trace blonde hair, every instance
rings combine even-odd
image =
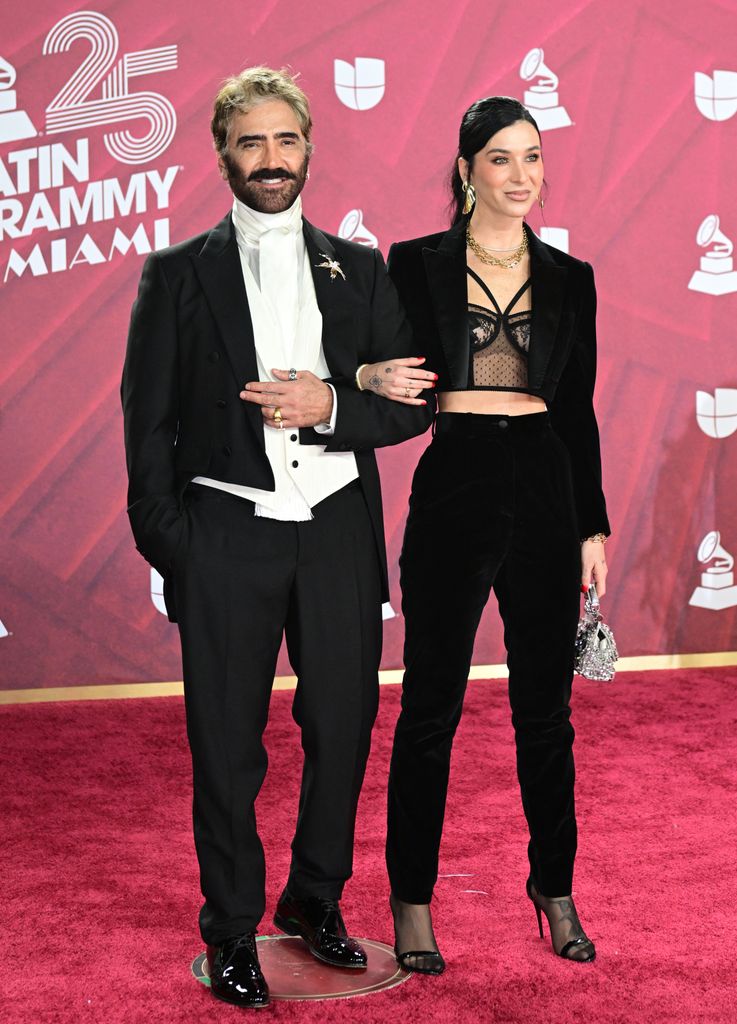
[[[227,139],[229,130],[236,113],[245,113],[259,104],[271,100],[285,101],[293,110],[307,143],[307,155],[312,152],[311,136],[312,122],[307,96],[296,84],[296,76],[292,76],[287,69],[275,70],[262,65],[245,69],[238,74],[225,80],[215,99],[211,128],[215,149],[221,157],[227,152]]]

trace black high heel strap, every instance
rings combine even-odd
[[[433,974],[439,974],[443,972],[445,967],[445,962],[440,952],[424,950],[417,951],[413,950],[400,953],[395,950],[395,954],[398,964],[405,970],[418,973]],[[429,967],[425,967],[413,966],[405,962],[407,958],[430,958],[435,962],[433,966]]]
[[[594,945],[591,940],[584,936],[582,936],[575,939],[568,941],[562,948],[558,954],[560,957],[568,959],[573,959],[567,956],[568,950],[585,945],[590,945],[594,950]]]

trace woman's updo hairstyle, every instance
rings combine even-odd
[[[462,220],[465,195],[462,188],[463,184],[457,165],[457,157],[462,157],[472,167],[474,157],[496,133],[520,121],[528,121],[540,135],[537,123],[524,105],[515,98],[503,96],[492,96],[477,101],[470,106],[463,116],[459,132],[459,143],[457,156],[453,163],[450,179],[451,201],[449,207],[453,225]]]

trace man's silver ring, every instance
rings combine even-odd
[[[290,368],[288,372],[288,380],[293,381],[297,379],[297,370],[294,368]]]

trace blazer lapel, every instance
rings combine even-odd
[[[211,231],[201,251],[191,257],[196,274],[218,327],[238,384],[242,387],[246,382],[258,380],[254,333],[231,214],[229,214]],[[259,407],[251,403],[243,403],[248,418],[256,433],[260,446],[264,447],[262,419]]]
[[[468,298],[465,248],[465,221],[454,226],[445,233],[437,249],[423,248],[423,256],[429,288],[442,345],[449,371],[451,389],[467,389],[470,353],[467,313]]]
[[[541,388],[553,351],[564,302],[566,290],[568,269],[555,263],[547,246],[525,225],[528,238],[532,285],[532,308],[531,339],[528,366],[529,386],[533,389]]]
[[[332,278],[329,268],[319,266],[329,260],[336,260],[335,247],[320,230],[303,218],[303,233],[318,306],[323,317],[322,344],[324,356],[332,375],[352,377],[355,372],[355,352],[345,344],[345,316],[341,317],[341,312],[350,312],[353,293],[350,287],[350,270],[346,267],[341,268],[346,275],[345,279],[338,273]]]

